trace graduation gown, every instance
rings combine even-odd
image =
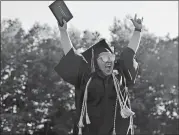
[[[88,100],[87,98],[88,113],[91,123],[91,124],[85,126],[82,131],[83,135],[111,135],[114,124],[114,117],[116,98],[116,93],[112,76],[105,77],[99,70],[91,74],[90,71],[91,70],[89,65],[85,59],[81,54],[77,54],[72,48],[66,55],[62,57],[62,58],[55,68],[55,70],[58,74],[61,77],[67,82],[75,86],[75,100],[76,112],[77,116],[76,116],[74,124],[73,135],[78,135],[78,129],[77,125],[79,120],[81,107],[82,105],[83,99],[86,83],[92,75],[92,79],[89,85],[88,90]],[[116,76],[120,82],[121,78],[122,80],[121,91],[124,91],[125,86],[129,87],[134,84],[136,75],[138,71],[138,64],[134,58],[135,53],[132,49],[127,47],[121,54],[120,58],[117,62],[114,68],[120,73]],[[117,135],[121,135],[126,134],[129,124],[129,118],[125,119],[121,117],[120,111],[120,107],[119,102],[117,106],[116,122],[115,126]]]

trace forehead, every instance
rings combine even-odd
[[[105,55],[109,55],[113,53],[110,52],[102,52],[97,56],[99,57]]]

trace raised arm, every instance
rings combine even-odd
[[[134,19],[131,19],[132,22],[135,28],[135,30],[132,36],[128,45],[128,47],[132,49],[136,53],[138,49],[141,37],[141,33],[142,25],[143,18],[141,19],[137,19],[137,16],[136,13]]]
[[[74,50],[74,48],[69,37],[67,30],[67,24],[65,20],[63,20],[64,24],[62,27],[58,24],[58,25],[60,32],[60,39],[63,50],[65,55],[73,48]]]
[[[83,70],[80,68],[82,68],[82,64],[84,64],[84,61],[82,56],[76,52],[76,51],[72,44],[68,34],[67,31],[67,25],[65,21],[64,20],[64,24],[61,28],[61,26],[59,26],[61,37],[61,41],[60,39],[62,46],[63,50],[65,55],[61,58],[59,62],[54,68],[54,69],[58,74],[61,78],[62,78],[67,82],[75,86],[77,86],[78,85],[82,75]]]
[[[126,81],[127,88],[128,87],[133,86],[135,83],[135,79],[138,72],[139,66],[137,62],[134,57],[136,52],[137,52],[139,46],[141,35],[142,24],[143,18],[141,19],[137,19],[137,15],[135,15],[134,19],[131,19],[132,22],[135,28],[135,30],[133,34],[133,36],[132,36],[127,48],[125,48],[123,52],[121,54],[119,62],[120,63],[120,67],[122,70],[124,74]]]

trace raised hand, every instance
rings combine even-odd
[[[66,31],[67,29],[67,24],[65,20],[63,18],[63,26],[61,27],[58,21],[58,26],[61,32],[62,31]]]
[[[136,13],[134,19],[130,19],[132,22],[135,28],[141,30],[142,28],[143,16],[142,19],[137,18],[137,14]]]

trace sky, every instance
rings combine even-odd
[[[178,1],[64,1],[70,10],[73,15],[73,19],[68,22],[68,27],[74,27],[82,31],[87,29],[93,31],[98,31],[105,38],[109,39],[110,35],[109,30],[109,26],[113,25],[114,16],[118,19],[123,20],[127,14],[134,16],[136,12],[139,17],[143,17],[144,19],[143,23],[149,31],[149,32],[154,34],[158,36],[165,36],[168,32],[170,35],[170,37],[174,37],[178,36]],[[19,18],[22,23],[23,28],[26,30],[30,29],[35,22],[40,22],[40,24],[46,23],[52,27],[57,26],[57,22],[48,6],[54,1],[1,1],[1,20],[5,18],[14,19]]]

